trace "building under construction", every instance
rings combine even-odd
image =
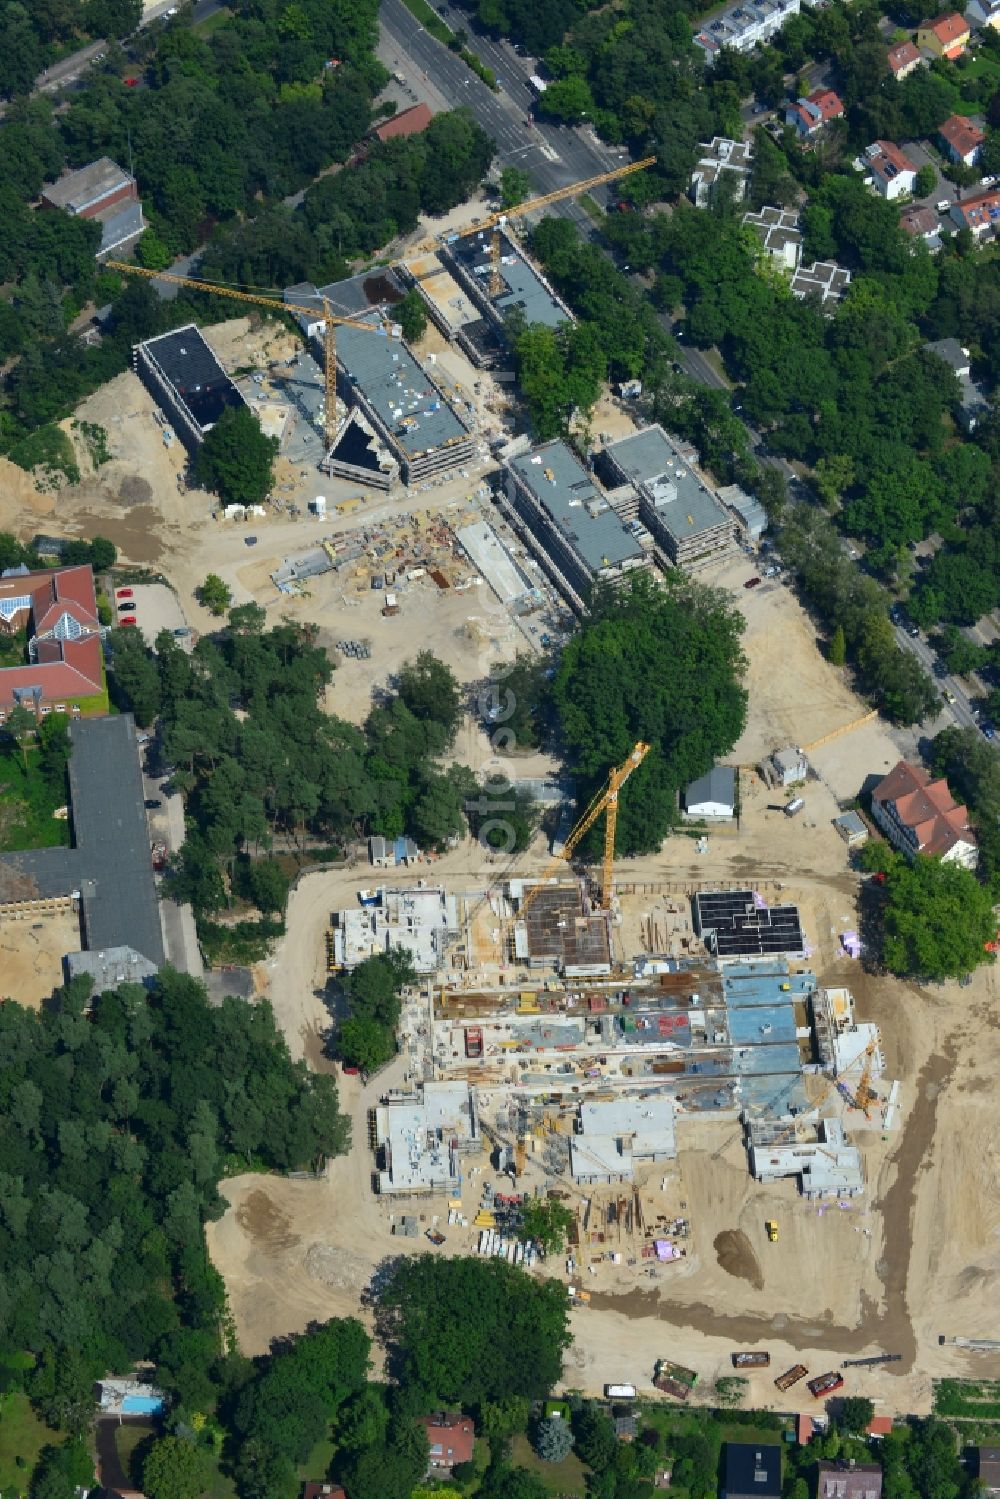
[[[392,309],[405,293],[404,285],[391,270],[375,275],[367,274],[319,289],[308,282],[285,289],[285,301],[297,308],[316,307],[315,315],[296,311],[296,317],[320,362],[324,357],[324,301],[336,316],[349,316],[371,326],[370,332],[352,323],[336,327],[337,393],[349,412],[320,466],[325,473],[383,491],[444,476],[476,459],[476,441],[468,419],[454,407],[440,381],[414,357],[392,316]]]
[[[508,319],[515,314],[520,325],[542,324],[553,328],[574,322],[573,315],[512,236],[501,228],[457,236],[444,246],[439,257],[480,314],[479,320],[466,319],[455,331],[456,340],[477,366],[484,367],[495,363],[498,355],[506,350]]]
[[[173,424],[176,431],[189,449],[197,447],[227,409],[245,406],[244,398],[220,364],[198,328],[191,324],[137,344],[132,351],[134,369]]]

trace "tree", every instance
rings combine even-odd
[[[263,914],[282,912],[288,896],[289,880],[282,866],[275,860],[270,858],[251,862],[244,877],[245,890],[253,902]]]
[[[399,698],[418,720],[438,724],[444,731],[449,743],[457,729],[461,711],[461,698],[459,686],[452,670],[429,650],[423,650],[412,660],[405,662],[399,672],[397,690]]]
[[[400,1259],[386,1283],[379,1300],[378,1324],[404,1383],[429,1407],[463,1402],[473,1406],[519,1396],[541,1399],[558,1379],[568,1338],[566,1289],[555,1281],[537,1281],[504,1262],[467,1259],[442,1260],[423,1257]]]
[[[604,1471],[613,1462],[617,1444],[614,1428],[610,1420],[598,1406],[587,1403],[574,1417],[573,1426],[577,1455],[597,1473]]]
[[[537,1422],[533,1436],[533,1445],[539,1457],[544,1461],[554,1463],[562,1462],[573,1449],[573,1434],[569,1421],[557,1414]]]
[[[342,1021],[336,1033],[336,1047],[338,1055],[347,1066],[356,1067],[366,1074],[372,1074],[393,1058],[396,1049],[392,1032],[371,1017],[354,1016]]]
[[[558,1254],[564,1247],[569,1229],[575,1221],[574,1214],[558,1199],[550,1196],[544,1199],[530,1198],[525,1201],[522,1208],[522,1236],[527,1240],[534,1240],[541,1248],[545,1255]]]
[[[846,659],[846,644],[845,633],[842,625],[838,624],[831,635],[827,652],[829,661],[836,666],[844,666]]]
[[[537,107],[540,113],[554,119],[574,123],[592,114],[595,108],[593,96],[585,79],[577,75],[551,82],[538,101]]]
[[[913,196],[917,199],[925,198],[934,192],[937,182],[937,174],[935,168],[929,164],[920,168],[916,174],[913,192]]]
[[[872,1401],[864,1397],[853,1396],[844,1398],[839,1413],[839,1425],[844,1432],[861,1435],[866,1431],[874,1416],[874,1406]]]
[[[395,304],[392,310],[394,318],[401,326],[404,339],[409,343],[418,341],[426,330],[428,319],[426,308],[422,298],[417,290],[413,287],[401,300]]]
[[[206,436],[195,456],[194,469],[198,482],[217,494],[225,504],[251,505],[263,503],[273,487],[273,464],[279,448],[279,439],[265,436],[255,415],[243,404],[237,407],[227,407]]]
[[[676,817],[677,792],[730,750],[744,728],[747,696],[741,682],[745,663],[739,643],[744,621],[729,599],[676,573],[662,587],[640,573],[620,589],[596,589],[586,623],[565,646],[552,686],[553,702],[569,764],[579,779],[584,804],[605,781],[610,767],[623,764],[639,739],[653,746],[640,767],[631,776],[619,799],[618,850],[630,853],[655,851]]]
[[[155,1442],[143,1464],[143,1488],[150,1499],[200,1499],[210,1483],[211,1469],[208,1454],[187,1441],[175,1436],[165,1436]]]
[[[197,600],[216,617],[221,618],[226,612],[232,601],[231,591],[226,583],[216,574],[210,572],[196,591]]]
[[[995,940],[997,926],[990,892],[978,883],[974,875],[958,865],[918,855],[911,863],[899,854],[889,866],[882,891],[883,903],[880,914],[882,933],[882,959],[889,971],[899,976],[934,981],[960,977],[987,960],[986,944]]]
[[[500,198],[502,209],[509,210],[526,201],[531,194],[531,179],[528,173],[517,167],[504,167],[500,177]]]

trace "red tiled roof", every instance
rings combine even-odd
[[[394,138],[408,136],[421,132],[427,128],[433,117],[430,108],[424,103],[419,103],[394,116],[376,128],[374,133],[381,142]]]
[[[989,191],[980,193],[955,204],[954,208],[958,210],[970,229],[975,229],[983,225],[1000,224],[1000,191]]]
[[[832,89],[817,89],[807,97],[807,102],[815,106],[819,111],[824,122],[844,114],[844,106],[840,98]]]
[[[920,51],[911,40],[907,40],[889,49],[887,55],[890,70],[895,74],[920,61]]]
[[[14,688],[41,687],[43,701],[49,703],[66,699],[93,695],[102,691],[102,654],[100,636],[94,635],[78,641],[48,641],[40,643],[38,663],[0,670],[0,709],[14,706]]]
[[[939,226],[938,216],[934,210],[926,207],[912,206],[903,211],[900,217],[900,226],[904,231],[913,236],[930,234],[936,232]]]
[[[813,1429],[813,1420],[811,1416],[807,1414],[799,1414],[797,1418],[797,1440],[800,1445],[806,1445],[812,1437]]]
[[[893,142],[878,140],[866,149],[865,158],[871,170],[879,176],[887,180],[896,176],[901,172],[916,172],[916,167]],[[885,169],[890,166],[895,170],[890,172]]]
[[[952,46],[958,39],[968,35],[970,28],[962,15],[957,12],[953,12],[924,23],[920,29],[933,32],[944,47]]]
[[[471,1461],[474,1455],[474,1427],[471,1419],[459,1413],[439,1413],[422,1418],[430,1447],[430,1460],[432,1465],[452,1467]]]
[[[984,132],[970,120],[963,116],[954,114],[939,127],[939,135],[956,154],[963,158],[980,147],[985,139]]]
[[[345,1490],[341,1485],[320,1481],[307,1482],[304,1486],[302,1499],[347,1499]]]
[[[955,804],[944,778],[933,783],[922,768],[900,761],[872,792],[873,800],[881,804],[893,802],[897,820],[914,833],[919,853],[935,856],[944,854],[959,841],[974,843],[975,839],[969,828],[966,807]]]
[[[874,1417],[866,1429],[866,1434],[871,1437],[881,1437],[889,1434],[893,1428],[893,1421],[892,1416],[880,1415]]]

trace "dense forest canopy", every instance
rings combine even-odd
[[[149,990],[131,984],[96,998],[88,1015],[89,980],[74,980],[38,1014],[11,1002],[0,1005],[0,1347],[29,1350],[38,1360],[33,1389],[49,1420],[62,1425],[68,1408],[88,1401],[93,1379],[151,1358],[160,1382],[194,1407],[211,1400],[216,1365],[224,1350],[225,1289],[206,1256],[201,1224],[224,1210],[217,1184],[232,1164],[283,1170],[306,1167],[347,1147],[348,1135],[332,1080],[291,1061],[268,1004],[229,999],[213,1008],[199,982],[166,969]]]
[[[571,770],[580,778],[583,804],[606,778],[609,766],[624,763],[638,739],[649,741],[653,749],[632,776],[618,812],[618,847],[623,854],[655,851],[676,817],[677,793],[734,747],[746,720],[747,694],[742,684],[745,662],[741,649],[742,615],[721,593],[672,573],[664,587],[642,572],[617,589],[598,589],[588,618],[564,649],[551,689],[561,742]]]

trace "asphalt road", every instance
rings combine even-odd
[[[36,79],[33,93],[50,92],[76,81],[80,74],[103,57],[109,42],[103,39],[95,41],[46,70]],[[162,2],[144,15],[137,29],[141,30],[165,18],[168,11],[175,8],[179,0],[162,0]],[[222,0],[200,0],[194,7],[195,21],[202,21],[223,8]]]

